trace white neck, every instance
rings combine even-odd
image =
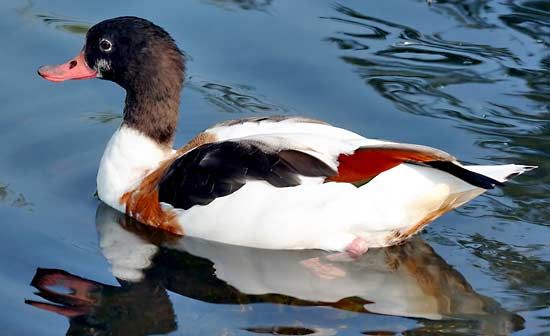
[[[107,145],[101,160],[97,177],[97,190],[99,198],[110,206],[120,211],[125,212],[124,206],[119,202],[122,195],[138,186],[142,179],[173,151],[162,146],[136,129],[123,125],[113,134]]]

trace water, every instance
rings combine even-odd
[[[333,2],[309,1],[199,0],[182,2],[116,1],[5,1],[0,9],[0,29],[2,33],[0,92],[0,213],[3,229],[0,238],[0,294],[3,304],[0,326],[5,335],[145,335],[154,334],[227,335],[276,334],[290,335],[495,334],[541,335],[550,332],[550,252],[549,245],[550,143],[550,4],[544,1],[434,1],[431,6],[423,1],[359,1]],[[298,266],[299,260],[326,255],[318,251],[266,251],[234,247],[187,238],[179,240],[145,228],[100,205],[94,195],[96,169],[106,141],[120,122],[123,91],[110,83],[90,80],[53,85],[36,76],[36,67],[67,60],[80,50],[87,27],[105,18],[130,14],[145,17],[168,29],[188,56],[188,70],[177,143],[181,145],[202,129],[222,120],[264,114],[298,114],[322,119],[371,137],[430,145],[449,151],[469,163],[531,163],[541,167],[437,220],[408,245],[372,251],[356,262],[337,264],[347,273],[344,278],[326,279],[315,277]]]

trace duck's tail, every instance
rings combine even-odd
[[[460,171],[453,170],[448,171],[447,167],[411,164],[403,164],[381,174],[362,187],[363,192],[370,195],[373,208],[379,213],[382,220],[378,220],[377,225],[391,233],[381,241],[372,242],[372,246],[389,246],[403,241],[418,232],[426,225],[443,214],[462,205],[496,185],[500,185],[509,179],[537,167],[511,164],[494,166],[458,166]]]
[[[525,172],[538,168],[538,166],[533,166],[510,164],[505,165],[497,165],[483,166],[479,165],[473,166],[463,166],[468,170],[486,176],[499,182],[503,183],[514,177],[519,175]]]
[[[537,166],[531,166],[508,164],[509,165],[471,166],[467,166],[461,167],[463,171],[471,174],[468,179],[456,174],[452,174],[460,179],[464,182],[460,183],[452,183],[448,184],[449,188],[449,195],[443,203],[447,211],[458,207],[469,201],[487,190],[503,184],[510,179],[523,173],[537,168]],[[490,183],[480,184],[475,182],[483,181],[484,177],[488,181],[492,181],[495,183]],[[477,177],[472,183],[472,176]]]
[[[445,203],[446,203],[449,210],[460,206],[489,189],[492,189],[496,186],[501,186],[510,179],[523,173],[537,168],[537,166],[531,166],[511,164],[505,165],[497,165],[483,166],[479,165],[471,166],[465,166],[461,167],[463,171],[471,174],[468,179],[456,174],[452,174],[465,182],[458,188],[454,190],[450,189],[451,192]],[[475,183],[479,181],[486,182],[483,184]],[[472,183],[472,176],[475,178]],[[487,183],[486,181],[492,181],[491,183]]]

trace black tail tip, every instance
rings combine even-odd
[[[425,162],[425,164],[431,167],[448,173],[456,177],[461,179],[466,182],[483,189],[492,189],[496,186],[500,186],[504,185],[503,183],[487,176],[471,171],[450,161],[432,161],[430,162]]]

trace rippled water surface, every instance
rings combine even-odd
[[[256,334],[301,335],[496,334],[541,335],[550,333],[550,3],[546,1],[434,0],[431,5],[421,0],[383,1],[199,0],[179,1],[5,1],[0,6],[0,29],[2,33],[0,91],[0,216],[3,228],[0,237],[0,328],[5,335],[249,335]],[[110,83],[95,80],[53,84],[40,79],[34,72],[39,65],[66,61],[81,48],[85,32],[94,22],[120,15],[136,15],[150,19],[170,31],[189,59],[177,143],[182,144],[207,126],[226,119],[258,115],[296,114],[319,118],[370,137],[430,145],[450,152],[470,163],[525,163],[541,167],[441,218],[407,245],[370,251],[357,261],[337,263],[344,277],[318,277],[299,266],[302,259],[327,257],[322,251],[266,251],[224,245],[188,238],[180,239],[147,229],[103,205],[94,197],[96,169],[106,141],[120,122],[124,91]]]

